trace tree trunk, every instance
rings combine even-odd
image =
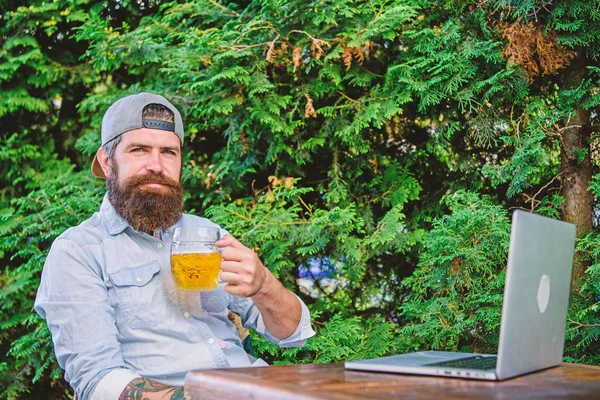
[[[575,224],[577,234],[587,231],[591,231],[593,227],[593,194],[588,190],[592,175],[592,166],[589,143],[591,130],[590,125],[590,111],[579,108],[571,119],[567,121],[562,134],[561,159],[562,195],[565,200],[563,211],[564,220]],[[563,89],[573,89],[580,85],[584,78],[586,70],[585,57],[578,57],[563,73]],[[579,261],[577,254],[573,272],[573,290],[577,290],[581,279],[583,278],[588,265]],[[578,161],[577,152],[586,151],[584,159]]]

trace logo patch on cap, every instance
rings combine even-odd
[[[142,122],[144,128],[155,129],[163,130],[173,132],[175,131],[175,124],[173,123],[159,120],[147,119],[143,119]]]

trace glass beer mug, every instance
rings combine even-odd
[[[175,228],[171,250],[171,270],[177,284],[181,288],[186,290],[201,291],[211,291],[218,287],[220,268],[222,258],[218,248],[214,243],[220,239],[220,229],[212,227],[182,227],[180,228]]]

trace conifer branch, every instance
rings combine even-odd
[[[234,215],[247,221],[251,221],[252,219],[234,211],[228,208],[225,208],[225,212],[226,211]]]
[[[528,198],[527,202],[531,201],[531,207],[530,212],[534,212],[535,208],[535,205],[534,205],[536,197],[539,195],[548,187],[558,178],[564,173],[562,172],[553,177],[548,183],[540,188],[532,197]],[[526,196],[527,198],[527,196],[524,192],[524,196]],[[539,200],[538,203],[539,205]]]
[[[311,207],[308,206],[304,201],[301,196],[298,196],[298,198],[301,203],[311,216],[313,215]]]
[[[368,204],[373,203],[375,203],[381,200],[391,193],[393,189],[389,189],[387,190],[379,196],[368,200],[367,202]]]
[[[303,30],[297,30],[293,29],[295,30],[290,30],[289,33],[299,33],[304,34],[310,38],[313,42],[323,42],[329,44],[328,40],[327,40],[316,38],[307,32]]]
[[[361,108],[361,104],[360,101],[353,99],[348,96],[344,93],[338,90],[336,92],[348,100],[354,103],[358,108],[359,109]]]
[[[573,319],[569,318],[568,321],[572,324],[577,325],[577,327],[571,328],[568,330],[570,331],[583,327],[600,327],[600,324],[588,324],[582,323],[578,321],[574,321]]]
[[[256,24],[263,22],[267,22],[265,26],[255,27],[249,29],[245,31],[232,41],[232,43],[236,43],[240,41],[242,39],[248,34],[252,32],[260,30],[269,29],[276,33],[278,37],[281,36],[277,30],[267,21],[257,21]]]
[[[240,16],[241,15],[234,10],[230,9],[220,4],[215,0],[208,0],[209,2],[218,8],[231,12],[234,16],[239,18]]]
[[[258,47],[265,46],[270,46],[272,43],[272,41],[266,41],[268,42],[254,43],[256,44],[246,45],[239,45],[231,46],[230,49],[239,50],[245,50]]]

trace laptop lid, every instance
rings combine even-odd
[[[575,240],[575,225],[518,210],[513,213],[505,286],[498,353],[495,370],[471,370],[452,368],[444,368],[433,364],[473,356],[465,353],[426,351],[358,361],[346,361],[346,368],[363,370],[459,377],[476,379],[501,380],[561,364],[562,360]]]
[[[500,333],[496,373],[499,380],[557,365],[562,362],[568,305],[570,289],[576,232],[575,225],[519,210],[513,213]]]

